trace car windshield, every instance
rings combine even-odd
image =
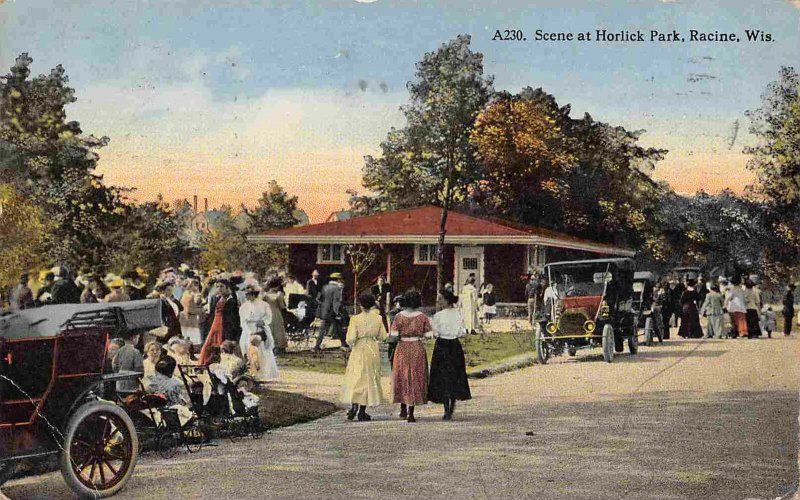
[[[588,265],[550,266],[549,271],[550,283],[556,287],[559,297],[582,296],[602,296],[606,283],[614,278],[611,266],[607,263],[595,263]]]

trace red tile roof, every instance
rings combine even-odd
[[[275,243],[436,243],[439,232],[441,209],[433,205],[387,212],[344,220],[276,230],[249,236],[249,240]],[[606,254],[633,255],[632,251],[604,244],[589,241],[548,230],[497,219],[480,217],[450,210],[446,226],[446,242],[460,244],[538,244],[546,246],[580,249]]]

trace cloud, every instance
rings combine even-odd
[[[787,0],[788,2],[796,8],[800,9],[800,0]]]

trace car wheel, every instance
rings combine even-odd
[[[568,347],[568,354],[573,357],[576,356],[577,352],[577,347],[574,345],[570,344]]]
[[[645,321],[644,332],[645,330],[645,346],[651,346],[653,342],[653,337],[654,331],[652,318],[647,318]]]
[[[603,357],[606,362],[611,363],[614,357],[615,343],[615,337],[613,329],[611,325],[605,325],[603,329],[602,338],[602,343]]]
[[[543,365],[546,364],[549,358],[550,351],[548,343],[542,337],[542,330],[541,325],[537,325],[536,329],[535,346],[536,354],[538,363]]]
[[[138,458],[139,443],[131,418],[119,407],[108,402],[94,401],[82,405],[70,419],[65,430],[63,451],[60,458],[61,473],[68,486],[79,496],[85,498],[104,498],[115,494],[123,488],[132,474]]]
[[[637,354],[639,341],[638,340],[638,330],[635,330],[632,336],[628,338],[627,343],[628,341],[628,349],[631,354]]]

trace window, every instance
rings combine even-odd
[[[526,269],[526,273],[537,269],[543,268],[546,262],[545,255],[545,248],[540,246],[529,246],[527,252]]]
[[[462,269],[469,271],[477,271],[479,266],[479,259],[474,257],[464,257],[462,260]]]
[[[318,245],[317,264],[344,264],[344,256],[343,245],[337,244],[326,244],[322,245]]]
[[[420,244],[415,246],[415,264],[437,264],[437,245],[425,244]]]

